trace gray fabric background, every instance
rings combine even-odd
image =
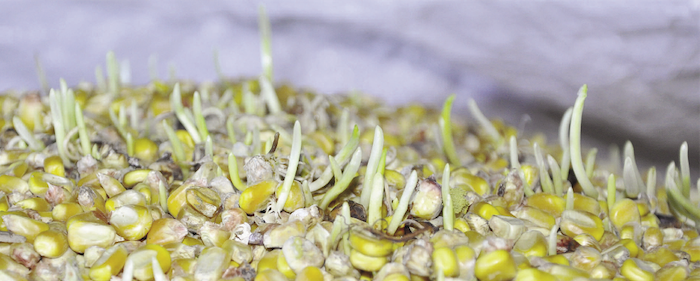
[[[562,112],[574,103],[577,89],[586,82],[590,88],[584,112],[584,144],[599,147],[601,157],[611,142],[621,146],[627,138],[633,141],[638,159],[664,167],[671,160],[677,160],[679,147],[683,140],[689,141],[692,171],[698,171],[700,147],[700,1],[588,1],[584,2],[456,1],[361,1],[357,2],[305,0],[301,1],[264,1],[272,23],[275,76],[277,81],[286,81],[326,93],[360,90],[395,104],[418,102],[439,107],[448,94],[457,93],[454,113],[470,118],[466,110],[467,97],[475,97],[486,116],[499,116],[516,125],[525,113],[533,119],[526,127],[527,132],[544,131],[554,138]],[[95,65],[104,65],[105,52],[113,49],[119,58],[130,61],[134,85],[148,82],[148,57],[157,54],[160,77],[166,77],[169,64],[176,67],[178,77],[204,81],[216,80],[212,57],[213,50],[218,49],[223,70],[229,76],[256,76],[261,72],[257,26],[258,2],[238,1],[174,2],[100,2],[23,1],[0,3],[0,91],[39,89],[34,66],[34,55],[39,55],[52,87],[58,87],[58,78],[63,77],[71,84],[86,81],[94,82]]]

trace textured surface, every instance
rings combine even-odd
[[[700,3],[696,1],[651,1],[632,7],[627,3],[525,3],[506,1],[482,2],[444,2],[392,1],[341,3],[306,1],[313,9],[303,7],[296,3],[266,2],[273,28],[273,47],[276,79],[330,93],[351,90],[360,90],[394,103],[415,101],[438,106],[449,93],[458,93],[454,111],[465,115],[467,97],[474,97],[488,117],[501,116],[516,125],[525,113],[534,120],[526,126],[526,131],[543,130],[553,136],[563,111],[574,103],[576,90],[586,82],[589,86],[589,95],[584,113],[584,142],[606,150],[606,144],[612,142],[621,146],[626,139],[632,140],[639,155],[660,165],[676,160],[680,143],[685,139],[690,143],[691,165],[697,169],[700,144]],[[39,55],[52,86],[56,87],[60,76],[72,84],[82,81],[94,81],[94,66],[104,63],[104,53],[114,49],[118,57],[130,60],[133,84],[142,84],[148,81],[148,56],[155,54],[159,58],[158,69],[164,78],[170,63],[176,67],[178,76],[203,81],[217,78],[212,61],[212,51],[218,48],[224,73],[230,76],[257,75],[260,71],[257,25],[257,3],[214,1],[205,7],[192,3],[91,3],[33,2],[5,2],[0,9],[0,90],[39,88],[34,69],[34,55]]]

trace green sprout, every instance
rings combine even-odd
[[[611,173],[608,177],[607,188],[607,204],[609,209],[613,209],[612,208],[616,202],[616,179],[615,175]]]
[[[111,95],[115,95],[119,94],[120,86],[119,81],[120,83],[119,74],[119,65],[114,52],[113,51],[109,51],[106,56],[107,67],[109,92]]]
[[[127,133],[126,139],[127,155],[132,156],[134,155],[134,142],[133,137],[131,133]]]
[[[678,173],[675,167],[675,163],[672,162],[667,169],[666,178],[666,190],[668,191],[670,207],[682,216],[684,216],[693,221],[696,226],[700,221],[700,209],[696,205],[692,203],[688,197],[684,196],[678,185]]]
[[[452,133],[452,128],[450,114],[451,109],[455,96],[454,94],[448,97],[444,104],[441,116],[439,120],[439,125],[442,138],[442,146],[445,154],[449,162],[455,165],[459,166],[461,163],[457,154],[454,143]]]
[[[581,125],[584,102],[587,95],[587,85],[583,85],[578,92],[578,97],[575,104],[571,120],[570,135],[571,164],[577,179],[585,194],[590,197],[596,198],[598,197],[598,193],[588,177],[584,167],[580,152],[581,146]]]
[[[205,143],[205,155],[211,158],[213,158],[213,142],[211,136],[207,136]]]
[[[638,184],[644,182],[638,169],[635,158],[633,144],[629,141],[627,141],[624,146],[624,155],[623,153],[624,158],[622,159],[630,158],[632,162],[632,166],[634,173],[634,175],[636,175]]]
[[[383,132],[380,126],[377,125],[375,128],[374,138],[367,166],[363,183],[363,188],[361,194],[360,202],[365,208],[369,207],[370,196],[371,192],[374,174],[375,174],[379,165],[380,160],[384,141]]]
[[[632,160],[628,156],[625,160],[623,168],[623,180],[625,187],[626,195],[631,198],[636,198],[640,192],[639,188],[640,184],[637,179],[634,169],[634,164]]]
[[[63,122],[62,108],[61,104],[60,93],[57,94],[52,88],[49,95],[50,97],[50,106],[51,114],[58,151],[60,157],[65,165],[69,165],[70,163],[67,155],[66,148],[62,145],[65,137],[65,128]]]
[[[359,169],[361,164],[362,156],[362,152],[361,148],[357,148],[355,152],[354,152],[350,161],[345,168],[340,179],[336,180],[334,186],[329,189],[324,195],[322,199],[320,206],[319,204],[320,209],[325,210],[330,204],[334,200],[343,192],[348,188],[355,175]]]
[[[305,202],[305,207],[309,207],[313,205],[315,200],[314,201],[313,195],[309,188],[309,184],[307,180],[304,180],[302,183],[302,191],[304,196]]]
[[[352,134],[351,138],[346,142],[344,147],[338,152],[334,158],[338,163],[342,163],[349,159],[352,154],[356,149],[359,145],[359,129],[357,125],[355,125]],[[310,190],[314,192],[320,189],[328,183],[331,179],[333,177],[332,168],[331,166],[327,166],[317,180],[311,183],[310,184]]]
[[[138,104],[134,101],[133,100],[130,104],[129,114],[130,124],[131,128],[138,129],[139,125]]]
[[[27,144],[32,151],[40,151],[45,148],[44,144],[35,138],[34,134],[28,129],[19,117],[13,115],[12,122],[13,120],[13,125],[18,134]]]
[[[469,108],[474,118],[476,118],[482,129],[486,131],[487,135],[491,137],[491,140],[495,142],[499,147],[502,142],[502,139],[498,131],[488,119],[480,110],[477,105],[474,99],[470,99],[468,103]]]
[[[520,169],[520,165],[518,157],[517,142],[516,138],[515,136],[511,136],[509,141],[510,155],[511,168],[514,169]]]
[[[656,190],[657,173],[655,167],[652,167],[648,170],[647,175],[646,190],[647,196],[652,204],[651,203],[653,209],[656,205],[655,199],[657,201]]]
[[[42,92],[44,94],[48,93],[50,90],[49,84],[42,64],[40,59],[38,55],[35,55],[34,60],[35,58],[35,66],[38,78],[41,86]]]
[[[691,183],[688,155],[688,146],[687,142],[683,142],[680,148],[680,168],[681,184],[681,189],[686,198],[689,198],[690,194],[690,181]]]
[[[534,152],[537,166],[538,166],[540,182],[543,192],[550,193],[554,193],[553,185],[552,181],[547,172],[545,166],[541,152],[538,143],[535,142],[533,146],[534,148]]]
[[[273,210],[278,213],[282,210],[286,202],[290,192],[296,173],[300,157],[302,143],[301,134],[301,130],[299,121],[297,120],[294,125],[293,132],[292,146],[289,158],[288,167],[280,194],[277,202]]]
[[[381,155],[379,164],[377,169],[377,173],[383,176],[384,176],[384,174],[386,163],[387,150],[385,147],[382,151],[382,155]]]
[[[449,184],[450,178],[450,165],[446,164],[444,168],[442,180],[442,184],[443,210],[443,225],[446,230],[452,231],[454,228],[454,222],[455,216]]]
[[[559,229],[559,225],[557,224],[558,225],[554,225],[550,231],[548,239],[548,253],[551,257],[552,256],[557,254],[557,233]]]
[[[371,194],[368,211],[367,222],[372,227],[381,217],[381,208],[384,196],[384,177],[377,171],[372,179]]]
[[[237,142],[237,139],[235,135],[234,126],[234,115],[232,115],[227,119],[226,124],[226,128],[228,137],[231,143],[234,144]]]
[[[261,90],[261,96],[265,101],[267,105],[269,111],[271,115],[276,115],[282,112],[281,106],[275,90],[273,86],[266,76],[261,75],[259,79],[260,86]]]
[[[562,149],[561,170],[561,179],[567,179],[568,177],[571,160],[570,162],[570,158],[571,154],[569,140],[569,129],[573,111],[573,107],[569,107],[565,112],[562,118],[559,129],[559,139],[560,145]]]
[[[258,113],[258,109],[257,102],[253,94],[250,90],[250,88],[247,81],[242,86],[242,101],[244,109],[245,114],[250,114],[257,115]]]
[[[190,135],[195,143],[198,144],[202,142],[202,139],[196,127],[191,118],[189,118],[184,107],[182,103],[180,88],[179,84],[175,84],[174,89],[170,97],[170,101],[171,107],[178,119],[182,124]]]
[[[84,157],[91,154],[91,143],[87,131],[86,125],[84,119],[83,113],[79,105],[75,103],[75,109],[76,123],[79,129],[79,137]]]
[[[233,153],[229,153],[228,159],[228,163],[229,173],[232,183],[236,189],[237,189],[242,192],[246,189],[247,189],[247,185],[241,180],[239,173],[238,165],[237,160]]]
[[[340,179],[342,175],[342,173],[341,169],[339,165],[333,156],[329,155],[329,161],[331,169],[333,173],[333,175],[336,179]]]
[[[597,153],[598,152],[597,148],[592,148],[587,155],[585,164],[587,175],[588,178],[592,178],[594,173],[595,162]]]
[[[172,147],[173,153],[177,161],[182,162],[186,161],[185,153],[184,151],[184,147],[182,143],[172,128],[167,124],[166,120],[163,120],[162,123],[164,129],[167,135]]]
[[[261,61],[263,72],[266,77],[268,81],[273,82],[273,64],[271,46],[271,31],[269,19],[266,12],[265,7],[261,5],[259,8],[259,24],[261,47]]]
[[[168,196],[166,187],[165,186],[165,182],[161,180],[159,182],[159,201],[160,205],[164,212],[168,212],[167,201]]]
[[[561,195],[563,191],[563,180],[561,176],[560,168],[555,158],[550,155],[547,155],[547,158],[550,169],[551,169],[553,185],[554,193],[557,195]]]
[[[574,208],[574,194],[573,189],[571,186],[567,191],[565,209],[568,210],[573,210]]]
[[[417,175],[417,171],[413,170],[410,175],[403,190],[403,193],[400,199],[397,207],[388,226],[387,231],[388,234],[393,235],[396,231],[401,223],[410,203],[413,194],[418,182]]]
[[[336,134],[337,134],[340,143],[347,143],[349,139],[348,131],[349,129],[349,112],[346,107],[342,111],[338,125]]]
[[[205,139],[209,137],[209,130],[207,129],[206,120],[202,114],[201,97],[199,92],[195,92],[193,99],[193,111],[197,128],[198,128],[198,132],[201,138]]]

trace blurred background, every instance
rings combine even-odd
[[[525,133],[540,131],[548,133],[550,143],[555,142],[559,121],[565,110],[574,104],[578,88],[585,83],[590,88],[583,119],[584,146],[599,148],[599,157],[605,157],[610,144],[623,145],[626,140],[632,140],[640,166],[656,165],[664,168],[672,160],[678,161],[679,145],[686,140],[690,146],[691,169],[697,177],[700,163],[700,1],[641,1],[632,5],[625,1],[533,1],[336,1],[304,0],[299,1],[259,1],[155,2],[127,1],[119,2],[13,1],[0,3],[0,90],[39,90],[34,58],[38,56],[52,87],[58,87],[59,78],[64,78],[71,86],[83,81],[94,82],[95,66],[104,64],[107,51],[114,50],[118,58],[130,62],[132,84],[146,84],[150,78],[148,63],[150,56],[156,55],[159,77],[166,78],[171,65],[175,68],[177,77],[202,81],[217,80],[212,54],[218,49],[222,71],[228,76],[258,76],[261,72],[257,16],[259,3],[266,5],[271,23],[275,79],[326,93],[360,91],[394,104],[414,102],[439,107],[450,93],[458,94],[452,113],[471,120],[466,104],[473,97],[488,118],[499,117],[516,126],[529,117]]]

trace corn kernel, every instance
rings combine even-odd
[[[27,242],[32,243],[38,234],[44,231],[49,230],[49,224],[26,217],[18,215],[8,214],[10,215],[3,215],[2,218],[7,229],[13,233],[23,236],[27,239]]]
[[[40,196],[44,196],[48,189],[48,184],[43,178],[43,173],[40,171],[35,171],[30,174],[30,176],[28,180],[28,186],[29,190],[35,195]]]
[[[352,249],[350,255],[350,261],[353,266],[358,269],[368,271],[376,271],[380,270],[382,266],[388,262],[388,257],[374,257],[365,255],[356,250]]]
[[[668,267],[663,267],[655,273],[655,280],[659,280],[678,281],[684,280],[688,277],[689,273],[688,274],[688,269],[681,266],[672,266]]]
[[[616,226],[618,230],[622,228],[625,224],[633,222],[639,223],[641,218],[637,207],[635,202],[629,199],[623,199],[616,202],[613,206],[610,212],[610,219],[612,223]]]
[[[260,260],[257,264],[257,266],[256,271],[261,272],[267,269],[273,269],[277,270],[277,265],[278,255],[280,255],[281,251],[277,249],[266,253],[265,254]]]
[[[558,279],[554,276],[546,272],[544,272],[538,269],[532,268],[524,269],[519,271],[513,281],[557,281]]]
[[[287,281],[288,279],[282,273],[277,270],[273,269],[267,269],[263,271],[258,273],[255,278],[254,281]]]
[[[89,271],[89,275],[92,280],[99,281],[105,281],[110,280],[111,276],[116,275],[120,272],[123,267],[126,260],[128,254],[125,248],[119,245],[114,245],[106,250],[96,262],[92,266]]]
[[[194,277],[196,280],[213,281],[219,279],[230,260],[230,255],[224,249],[217,247],[209,247],[204,249],[198,258],[194,273]]]
[[[277,264],[277,270],[283,274],[289,279],[294,279],[296,278],[296,274],[289,265],[286,260],[283,254],[279,254],[281,255],[278,255]]]
[[[492,281],[505,280],[510,280],[516,276],[516,266],[512,256],[506,250],[498,250],[483,254],[476,260],[475,267],[475,276],[480,280],[488,280]]]
[[[147,138],[139,138],[134,141],[134,157],[138,158],[150,163],[157,160],[158,155],[158,145],[154,142]]]
[[[383,257],[389,255],[393,252],[393,242],[386,240],[382,240],[373,236],[370,232],[363,228],[358,227],[350,231],[349,240],[352,247],[364,255],[375,257]]]
[[[148,208],[136,205],[126,205],[118,208],[111,213],[110,223],[115,229],[119,235],[128,240],[134,241],[139,240],[148,234],[153,222],[153,219]]]
[[[267,180],[249,187],[241,193],[239,200],[240,208],[250,215],[264,207],[266,202],[275,191],[277,186],[276,182],[272,180]]]
[[[635,281],[639,281],[654,280],[653,269],[639,260],[634,258],[632,258],[625,261],[620,269],[622,275],[630,280]]]
[[[58,204],[53,208],[52,213],[52,218],[57,221],[65,222],[71,217],[75,215],[79,214],[83,212],[82,207],[77,203],[67,202],[69,203],[62,203]]]
[[[51,211],[52,207],[51,206],[44,198],[39,197],[35,197],[33,198],[25,199],[18,202],[14,204],[14,205],[23,209],[27,209],[34,210],[38,212],[46,212]]]
[[[545,193],[537,193],[527,198],[526,205],[546,212],[555,217],[560,217],[564,210],[566,204],[565,200],[561,197],[557,196],[553,194]]]
[[[574,237],[577,235],[585,233],[593,236],[596,240],[600,240],[604,233],[604,228],[600,218],[588,212],[575,210],[566,210],[562,213],[561,232],[570,237]]]
[[[0,190],[8,194],[14,191],[21,193],[25,193],[25,192],[29,191],[29,184],[25,181],[20,178],[12,176],[6,175],[0,175]]]
[[[543,261],[544,260],[551,263],[556,264],[568,266],[570,265],[569,259],[566,257],[562,255],[550,255],[552,256],[543,257]]]
[[[521,253],[527,257],[543,257],[547,255],[547,240],[543,234],[537,231],[531,230],[521,235],[514,245],[513,248],[514,251]]]
[[[52,230],[47,230],[42,232],[37,235],[34,241],[34,247],[37,252],[41,255],[48,258],[55,258],[59,257],[65,253],[68,249],[68,242],[66,234],[60,231]]]
[[[57,157],[56,155],[45,158],[44,163],[44,171],[47,173],[55,175],[62,177],[65,177],[65,170],[64,165],[62,159],[58,156]]]
[[[78,253],[83,253],[89,246],[98,246],[106,248],[113,244],[117,235],[115,229],[101,220],[94,216],[92,212],[88,212],[71,217],[66,223],[68,243],[72,250]]]
[[[670,250],[666,247],[657,247],[647,252],[639,259],[657,264],[662,267],[671,262],[678,261],[679,257],[675,255],[673,251]]]
[[[289,194],[284,206],[283,210],[290,213],[305,206],[305,198],[300,185],[298,181],[294,181],[289,192]],[[279,196],[282,191],[282,185],[279,185],[275,192],[275,196],[279,198]]]
[[[126,190],[122,184],[116,179],[108,175],[100,173],[97,173],[97,177],[99,181],[101,186],[105,192],[107,196],[112,197],[118,195]]]
[[[155,258],[163,272],[167,272],[171,266],[171,257],[167,250],[162,246],[154,244],[148,244],[132,252],[131,252],[126,260],[133,262],[133,276],[139,280],[149,280],[153,278],[153,265],[152,260]]]
[[[324,279],[323,274],[319,268],[314,266],[309,266],[305,268],[296,276],[296,277],[295,281],[303,281],[322,280]],[[383,280],[401,280],[399,279],[393,279],[389,276]]]
[[[456,253],[452,249],[445,247],[440,247],[433,250],[432,256],[433,266],[435,272],[441,271],[445,277],[455,277],[459,275],[459,268],[457,260]]]
[[[199,212],[210,218],[214,216],[218,209],[221,204],[221,200],[218,194],[213,189],[207,188],[191,188],[186,191],[186,197],[187,203]]]
[[[476,214],[485,219],[488,220],[494,215],[500,215],[500,214],[496,208],[489,204],[484,202],[479,202],[471,206],[469,212]]]
[[[573,280],[577,278],[590,278],[590,275],[585,271],[569,266],[558,264],[554,264],[548,267],[543,270],[551,274],[557,278],[561,280]]]
[[[169,218],[162,218],[153,222],[151,227],[147,235],[146,243],[150,244],[154,244],[165,245],[169,243],[182,242],[184,238],[188,233],[186,226],[181,222],[175,219]]]

